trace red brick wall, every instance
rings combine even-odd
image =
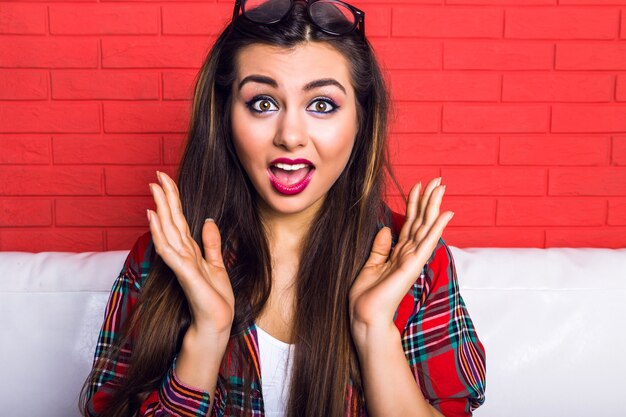
[[[482,246],[539,247],[563,246],[626,247],[626,0],[413,0],[383,1],[363,0],[352,3],[366,11],[366,28],[390,82],[396,107],[390,144],[395,168],[406,192],[413,183],[441,175],[447,187],[443,208],[457,213],[442,236],[448,244],[461,247]],[[71,251],[126,249],[148,227],[144,209],[154,207],[148,188],[157,168],[174,175],[189,114],[191,82],[215,36],[231,16],[233,1],[102,1],[0,1],[0,250]],[[396,195],[388,199],[395,210],[404,210]]]

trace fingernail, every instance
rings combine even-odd
[[[154,194],[153,187],[153,183],[149,183],[149,189],[152,194]]]
[[[146,210],[148,220],[149,222],[151,221],[151,217],[149,209]]]
[[[215,223],[213,222],[215,222],[214,219],[210,218],[206,218],[205,221],[205,223],[210,221],[211,222]]]
[[[451,213],[450,218],[451,220],[453,216],[454,218],[454,214],[456,213],[452,212]]]
[[[444,185],[442,189],[442,196],[444,194],[446,189],[446,185]]]
[[[162,182],[161,175],[160,171],[157,170],[156,173],[158,179],[161,184]]]
[[[438,180],[437,185],[440,185],[441,183],[442,177],[439,177]]]

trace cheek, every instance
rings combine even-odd
[[[336,164],[346,164],[354,145],[356,131],[356,127],[350,123],[346,123],[344,124],[339,124],[334,127],[326,126],[325,129],[321,130],[322,133],[317,135],[318,143],[321,144],[319,151],[322,155],[320,155],[323,159],[335,161]]]
[[[263,140],[261,131],[255,128],[254,124],[248,123],[244,115],[237,110],[235,110],[231,113],[233,142],[237,155],[244,166],[247,170],[254,162],[255,156],[263,155],[260,151],[262,147]]]

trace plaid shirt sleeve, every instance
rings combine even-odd
[[[119,338],[141,290],[141,283],[145,280],[155,255],[150,233],[149,231],[138,239],[129,253],[121,271],[114,283],[105,310],[105,315],[96,347],[94,365],[104,357],[106,352]],[[159,388],[150,394],[140,406],[139,412],[135,415],[149,417],[174,416],[194,417],[208,415],[210,400],[208,392],[184,385],[177,377],[175,371],[176,361],[174,360]],[[85,410],[86,416],[95,417],[106,409],[107,404],[121,384],[128,367],[132,353],[132,340],[122,348],[116,358],[107,362],[105,369],[89,387],[88,398]],[[211,415],[222,416],[225,408],[225,390],[219,378]]]
[[[412,288],[414,304],[412,313],[408,318],[402,337],[403,347],[412,371],[426,399],[446,417],[471,416],[474,410],[484,402],[485,380],[485,350],[477,335],[473,324],[460,293],[452,254],[444,241],[440,239],[421,275]]]

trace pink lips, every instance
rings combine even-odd
[[[280,183],[269,167],[267,170],[270,181],[275,190],[284,195],[294,195],[303,191],[311,181],[315,168],[311,162],[302,158],[295,159],[283,158],[277,158],[271,162],[271,165],[282,163],[294,165],[297,164],[305,164],[310,166],[310,172],[298,183],[290,186],[286,186]]]

